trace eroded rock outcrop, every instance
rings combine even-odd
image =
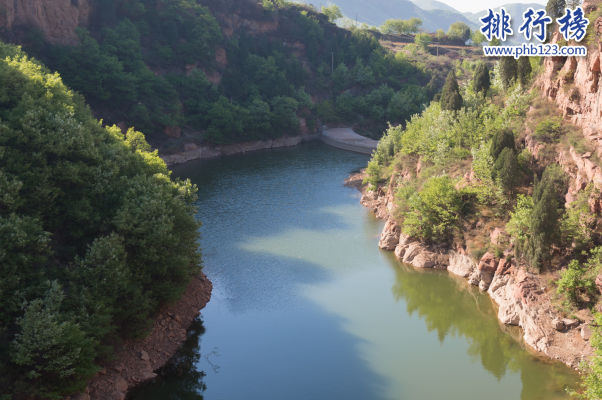
[[[87,26],[91,11],[91,0],[0,0],[0,29],[10,36],[19,33],[20,29],[24,32],[31,32],[31,26],[38,28],[44,35],[47,41],[52,44],[67,44],[71,45],[79,43],[74,29],[79,26]]]

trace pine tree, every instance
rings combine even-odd
[[[485,96],[491,85],[488,67],[483,63],[479,63],[476,68],[473,79],[472,86],[475,93],[483,92]]]
[[[505,128],[496,132],[493,137],[490,149],[490,155],[494,161],[497,161],[498,157],[505,148],[510,148],[513,152],[515,149],[515,145],[514,134],[512,130],[508,128]]]
[[[538,271],[544,263],[550,259],[551,255],[551,246],[559,240],[559,219],[557,195],[560,191],[564,191],[565,181],[564,174],[560,168],[554,165],[547,168],[544,172],[540,183],[535,180],[534,187],[533,202],[534,206],[532,211],[529,232],[529,242],[526,250],[531,266]]]
[[[512,56],[506,56],[500,58],[499,65],[499,72],[501,76],[502,84],[503,88],[506,89],[510,87],[514,81],[516,81],[518,73],[517,63],[516,59]]]
[[[518,159],[512,148],[507,147],[503,149],[494,165],[492,174],[494,179],[498,179],[504,191],[512,195],[518,181],[519,175]]]
[[[459,86],[456,79],[453,71],[450,71],[447,77],[446,82],[442,90],[441,98],[440,103],[443,110],[455,111],[459,111],[462,107],[463,101],[459,91]]]
[[[531,76],[532,68],[528,57],[523,57],[518,58],[517,66],[517,70],[518,80],[523,88],[525,88]]]

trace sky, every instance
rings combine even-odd
[[[533,3],[545,5],[548,1],[536,0],[519,1],[513,0],[437,0],[448,5],[461,12],[473,12],[471,13],[479,12],[488,8],[495,8],[506,4],[521,3]],[[419,6],[419,1],[417,1],[417,5]]]

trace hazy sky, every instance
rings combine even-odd
[[[493,8],[501,6],[506,4],[519,3],[533,3],[545,5],[548,1],[540,0],[517,1],[509,0],[437,0],[448,5],[461,12],[478,12],[484,10],[488,8]],[[420,0],[415,0],[417,5],[420,7]]]

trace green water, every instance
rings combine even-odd
[[[378,250],[377,241],[384,222],[375,219],[370,211],[359,205],[359,192],[342,186],[343,179],[366,164],[367,156],[337,150],[316,142],[296,147],[193,162],[175,167],[173,175],[193,180],[200,188],[199,201],[205,272],[214,283],[213,297],[189,333],[189,339],[180,354],[180,363],[163,371],[163,377],[132,394],[135,399],[277,400],[344,399],[524,399],[566,399],[564,387],[574,386],[578,376],[564,365],[545,362],[529,354],[514,338],[521,338],[520,330],[499,325],[491,300],[463,280],[443,271],[422,271],[400,264],[391,253]]]

